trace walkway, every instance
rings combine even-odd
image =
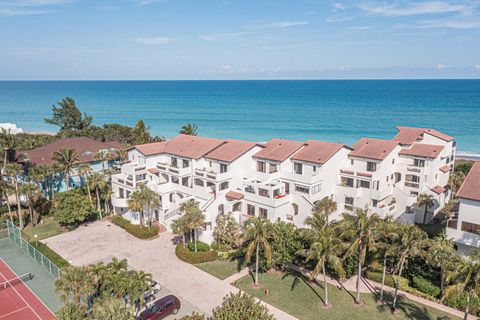
[[[458,310],[439,303],[434,302],[411,294],[403,291],[399,290],[399,296],[403,296],[411,300],[450,314],[463,319],[464,312]],[[357,276],[354,276],[344,282],[340,282],[339,280],[331,278],[327,276],[327,282],[332,285],[344,288],[344,289],[352,292],[356,292],[356,284]],[[360,293],[375,293],[379,292],[382,284],[363,278],[360,284]],[[292,264],[288,264],[288,268],[300,272],[305,275],[311,276],[310,270],[309,270]],[[383,290],[386,292],[393,293],[396,289],[385,285]],[[318,275],[316,278],[318,282],[323,282],[323,276]],[[467,318],[470,320],[475,320],[479,318],[471,315]]]
[[[158,238],[146,241],[138,239],[130,235],[120,228],[106,221],[100,221],[85,226],[81,226],[74,231],[62,234],[42,241],[74,265],[83,265],[101,261],[107,261],[114,256],[121,259],[125,258],[133,268],[143,270],[152,274],[154,278],[162,285],[168,288],[175,294],[189,301],[207,314],[211,314],[212,309],[221,304],[224,296],[232,292],[235,293],[239,291],[228,282],[222,281],[195,267],[179,260],[175,255],[175,245],[172,241],[173,236],[167,232],[161,233]],[[296,318],[270,305],[266,304],[273,315],[279,320],[292,320]]]

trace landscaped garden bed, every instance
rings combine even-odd
[[[361,294],[362,305],[358,306],[354,304],[354,294],[338,287],[329,285],[329,297],[331,308],[325,308],[322,301],[324,289],[322,284],[317,284],[293,275],[288,275],[277,273],[268,272],[259,275],[260,286],[254,289],[252,277],[248,275],[236,281],[235,286],[240,289],[302,320],[319,319],[367,319],[371,320],[406,319],[444,320],[457,318],[440,311],[414,302],[400,296],[398,303],[398,313],[392,314],[389,305],[377,303],[377,297],[373,294]],[[386,294],[387,303],[391,301],[391,296]]]
[[[154,226],[148,227],[137,225],[132,224],[127,220],[119,216],[113,215],[111,218],[112,223],[118,226],[127,231],[127,232],[140,239],[149,239],[154,237],[158,235],[158,227]]]

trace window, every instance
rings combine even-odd
[[[410,194],[411,197],[418,197],[419,193],[414,191],[411,191]]]
[[[372,205],[373,207],[377,207],[378,204],[378,200],[374,199],[372,199]]]
[[[226,182],[222,182],[220,185],[219,190],[224,190],[228,188],[229,186],[229,184],[227,180]]]
[[[353,167],[354,164],[354,160],[352,158],[351,160],[351,164]]]
[[[353,210],[354,199],[351,197],[345,197],[344,204],[345,202],[345,209],[349,210]]]
[[[361,188],[370,189],[370,182],[365,180],[357,180],[357,189],[358,187]]]
[[[315,166],[313,166],[313,172],[316,172],[317,167]]]
[[[173,157],[171,157],[171,166],[176,168],[178,166],[177,162],[177,158]]]
[[[203,180],[196,178],[195,181],[195,185],[203,187],[204,185],[204,184]]]
[[[374,162],[372,162],[368,161],[367,164],[367,171],[370,172],[375,172],[376,170],[377,164]]]
[[[265,218],[266,220],[267,216],[267,209],[263,208],[259,208],[259,215],[261,218]]]
[[[254,188],[250,185],[246,185],[245,187],[245,191],[251,193],[255,194],[255,192]]]
[[[342,186],[350,187],[354,187],[354,180],[353,178],[349,178],[343,177],[342,176],[341,181]]]
[[[224,209],[224,205],[222,204],[221,203],[218,207],[218,214],[223,215],[225,211]]]
[[[182,177],[182,185],[187,187],[189,186],[188,181],[189,183],[189,179],[188,177],[184,177],[183,179]]]
[[[311,190],[312,188],[311,193],[314,194],[319,193],[321,190],[321,184],[319,184],[312,186]]]
[[[247,215],[254,216],[255,216],[255,206],[248,204],[247,205]]]
[[[179,184],[179,179],[177,177],[173,177],[172,175],[171,181],[172,183]]]
[[[183,161],[182,159],[182,167],[185,168],[189,167],[189,161],[184,159]]]
[[[262,172],[266,172],[266,163],[262,161],[257,161],[257,171]]]
[[[406,181],[409,182],[419,183],[420,179],[420,177],[415,175],[406,175],[405,178]]]
[[[269,197],[269,191],[267,189],[259,188],[258,189],[258,193],[260,196]]]
[[[476,234],[480,235],[480,225],[472,223],[466,222],[463,221],[461,226],[461,230],[467,232]]]
[[[395,158],[392,158],[392,164],[395,164]]]
[[[309,188],[305,186],[299,185],[296,184],[295,186],[295,190],[298,192],[304,193],[308,194],[309,192]]]
[[[225,164],[220,164],[220,173],[224,173],[227,172],[227,165]]]
[[[294,163],[294,171],[296,174],[300,174],[301,176],[303,169],[302,171],[303,167],[301,163]]]
[[[414,159],[414,166],[417,167],[425,167],[425,160],[419,159]]]
[[[269,164],[269,173],[274,173],[278,171],[277,164]]]

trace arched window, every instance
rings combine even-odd
[[[224,205],[222,204],[221,203],[218,207],[218,214],[222,214],[223,216],[224,212]]]
[[[298,205],[295,203],[292,204],[294,216],[298,215]]]

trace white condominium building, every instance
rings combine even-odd
[[[460,199],[458,215],[450,220],[448,222],[446,231],[448,236],[453,238],[456,243],[458,251],[468,255],[472,253],[473,250],[480,247],[480,161],[476,161],[470,171],[468,175],[457,193],[457,197]]]
[[[112,178],[113,193],[112,202],[116,213],[122,215],[133,223],[138,223],[138,213],[128,210],[128,197],[139,184],[145,184],[159,195],[162,204],[153,210],[154,219],[169,229],[172,222],[182,214],[179,209],[182,203],[190,199],[196,199],[206,216],[206,223],[200,235],[202,241],[211,242],[216,215],[231,212],[240,223],[252,216],[263,216],[273,221],[279,219],[292,222],[299,227],[304,226],[305,218],[310,215],[315,202],[329,196],[338,203],[338,211],[332,215],[335,220],[341,213],[357,207],[366,207],[382,216],[391,215],[400,222],[422,222],[424,209],[416,206],[417,195],[423,193],[431,194],[435,203],[427,219],[439,211],[451,194],[446,186],[455,154],[455,143],[453,138],[431,129],[397,127],[399,131],[393,140],[361,139],[351,147],[342,144],[312,140],[305,142],[274,139],[264,144],[235,140],[223,140],[193,136],[179,135],[168,141],[135,146],[128,151],[129,162],[121,167],[121,172]]]

